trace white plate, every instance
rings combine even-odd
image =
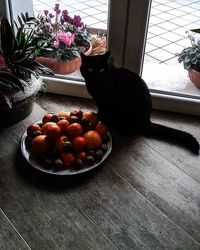
[[[60,170],[56,171],[52,169],[49,168],[49,169],[45,167],[36,160],[34,156],[30,153],[30,149],[27,146],[26,139],[27,137],[27,133],[26,130],[22,136],[21,143],[21,151],[24,157],[28,162],[31,166],[41,171],[49,174],[58,175],[75,175],[87,172],[95,168],[101,164],[108,156],[111,152],[112,148],[112,140],[109,130],[107,134],[110,138],[109,142],[105,145],[109,146],[106,152],[100,162],[93,164],[95,165],[87,166],[83,166],[83,167],[79,169],[75,169],[73,168]]]

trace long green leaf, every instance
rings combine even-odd
[[[4,99],[5,103],[10,107],[8,108],[12,108],[12,100],[11,96],[8,95],[4,93],[3,94]]]
[[[24,22],[25,23],[26,23],[26,19],[24,14],[22,13],[21,12],[21,17]]]
[[[6,17],[3,17],[2,21],[1,22],[1,50],[5,59],[8,59],[13,50],[13,45],[14,47],[15,40],[14,36],[13,31]]]
[[[200,29],[192,29],[191,31],[196,33],[200,33]]]
[[[24,25],[20,17],[18,15],[18,21],[21,27],[25,26]]]
[[[17,77],[6,72],[0,71],[0,80],[4,82],[4,83],[9,85],[13,87],[14,89],[23,90],[24,88],[22,83]]]
[[[0,78],[0,86],[6,89],[11,89],[19,91],[22,90],[23,92],[23,89],[20,89],[18,85],[15,83],[3,78]]]
[[[13,89],[13,87],[9,84],[7,83],[9,82],[4,81],[6,80],[2,78],[2,80],[0,76],[0,78],[0,85],[1,87]]]

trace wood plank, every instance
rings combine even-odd
[[[96,111],[97,109],[95,104],[93,100],[91,100],[83,98],[79,98],[68,96],[51,94],[47,94],[43,97],[45,98],[39,98],[37,101],[38,104],[44,109],[49,112],[69,111],[80,108],[80,109],[85,110],[89,110]],[[56,102],[56,106],[55,104]]]
[[[158,140],[154,139],[143,138],[144,142],[145,143],[158,152],[165,158],[171,162],[184,172],[200,183],[200,168],[199,166],[200,156],[196,156],[187,150],[181,147],[168,142]],[[200,134],[199,130],[200,124],[200,118],[198,117],[178,114],[166,112],[155,112],[153,115],[153,121],[161,123],[165,125],[186,131],[194,135],[200,144]]]
[[[93,178],[93,180],[84,185],[78,187],[74,185],[70,191],[70,195],[80,209],[84,211],[112,241],[116,244],[119,249],[200,249],[200,244],[198,243],[168,218],[157,208],[129,184],[110,170],[110,164],[113,164],[113,156],[107,161]]]
[[[22,132],[26,122],[31,122],[31,116],[35,121],[35,114],[31,114],[28,121],[23,121],[21,127],[19,123],[8,129],[10,136],[3,132],[0,136],[0,146],[1,150],[0,157],[0,201],[1,207],[31,248],[36,249],[93,249],[94,245],[96,249],[116,249],[115,245],[106,237],[80,209],[74,203],[72,199],[67,196],[67,191],[68,183],[66,179],[55,179],[32,170],[20,155],[19,146],[15,141],[20,141],[21,136],[19,132],[21,128]],[[35,111],[39,115],[40,108],[36,106]],[[17,134],[15,128],[18,130]]]
[[[7,249],[11,250],[18,249],[25,250],[30,249],[30,248],[24,240],[19,233],[10,222],[1,209],[0,210],[0,249],[3,250],[7,250]]]
[[[200,184],[181,170],[172,164],[144,143],[142,139],[137,137],[121,138],[118,135],[114,137],[115,147],[113,151],[114,157],[111,168],[116,172],[163,212],[169,218],[192,237],[200,243],[200,195]],[[126,150],[122,150],[122,148],[126,148]],[[124,162],[123,166],[120,162]]]

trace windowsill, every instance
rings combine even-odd
[[[177,95],[192,98],[200,99],[200,89],[197,88],[190,80],[188,76],[188,72],[184,69],[182,64],[175,64],[170,65],[154,63],[144,63],[143,72],[142,76],[143,78],[146,82],[149,88],[149,89],[156,90],[152,92],[162,92],[162,93],[166,92],[172,95]]]
[[[146,82],[151,91],[153,106],[154,109],[171,111],[181,113],[191,114],[196,115],[200,115],[200,90],[193,85],[190,81],[185,70],[179,65],[168,65],[149,63],[149,65],[145,64],[143,72],[143,78]],[[79,69],[77,71],[71,74],[65,76],[61,75],[58,75],[54,77],[43,77],[44,82],[46,85],[47,92],[65,95],[73,96],[77,96],[83,98],[91,98],[85,86],[84,80],[81,75]],[[176,95],[177,92],[179,96]]]

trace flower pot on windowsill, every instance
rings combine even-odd
[[[77,57],[69,61],[61,62],[57,59],[56,58],[52,58],[40,56],[35,58],[35,61],[40,63],[45,66],[51,69],[56,74],[63,74],[61,75],[69,74],[75,71],[80,68],[81,64],[81,58],[79,57]],[[88,56],[91,54],[92,50],[92,46],[91,42],[89,42],[90,46],[89,47],[84,53],[87,57]]]
[[[188,70],[188,74],[190,79],[194,85],[198,88],[200,88],[200,72],[195,70],[191,68]]]
[[[64,62],[60,62],[56,59],[55,58],[41,57],[36,57],[35,61],[40,63],[45,66],[51,69],[56,74],[63,74],[61,75],[69,74],[75,71],[79,68],[80,68],[81,62],[81,61],[80,57],[76,57],[75,59],[68,61]]]

